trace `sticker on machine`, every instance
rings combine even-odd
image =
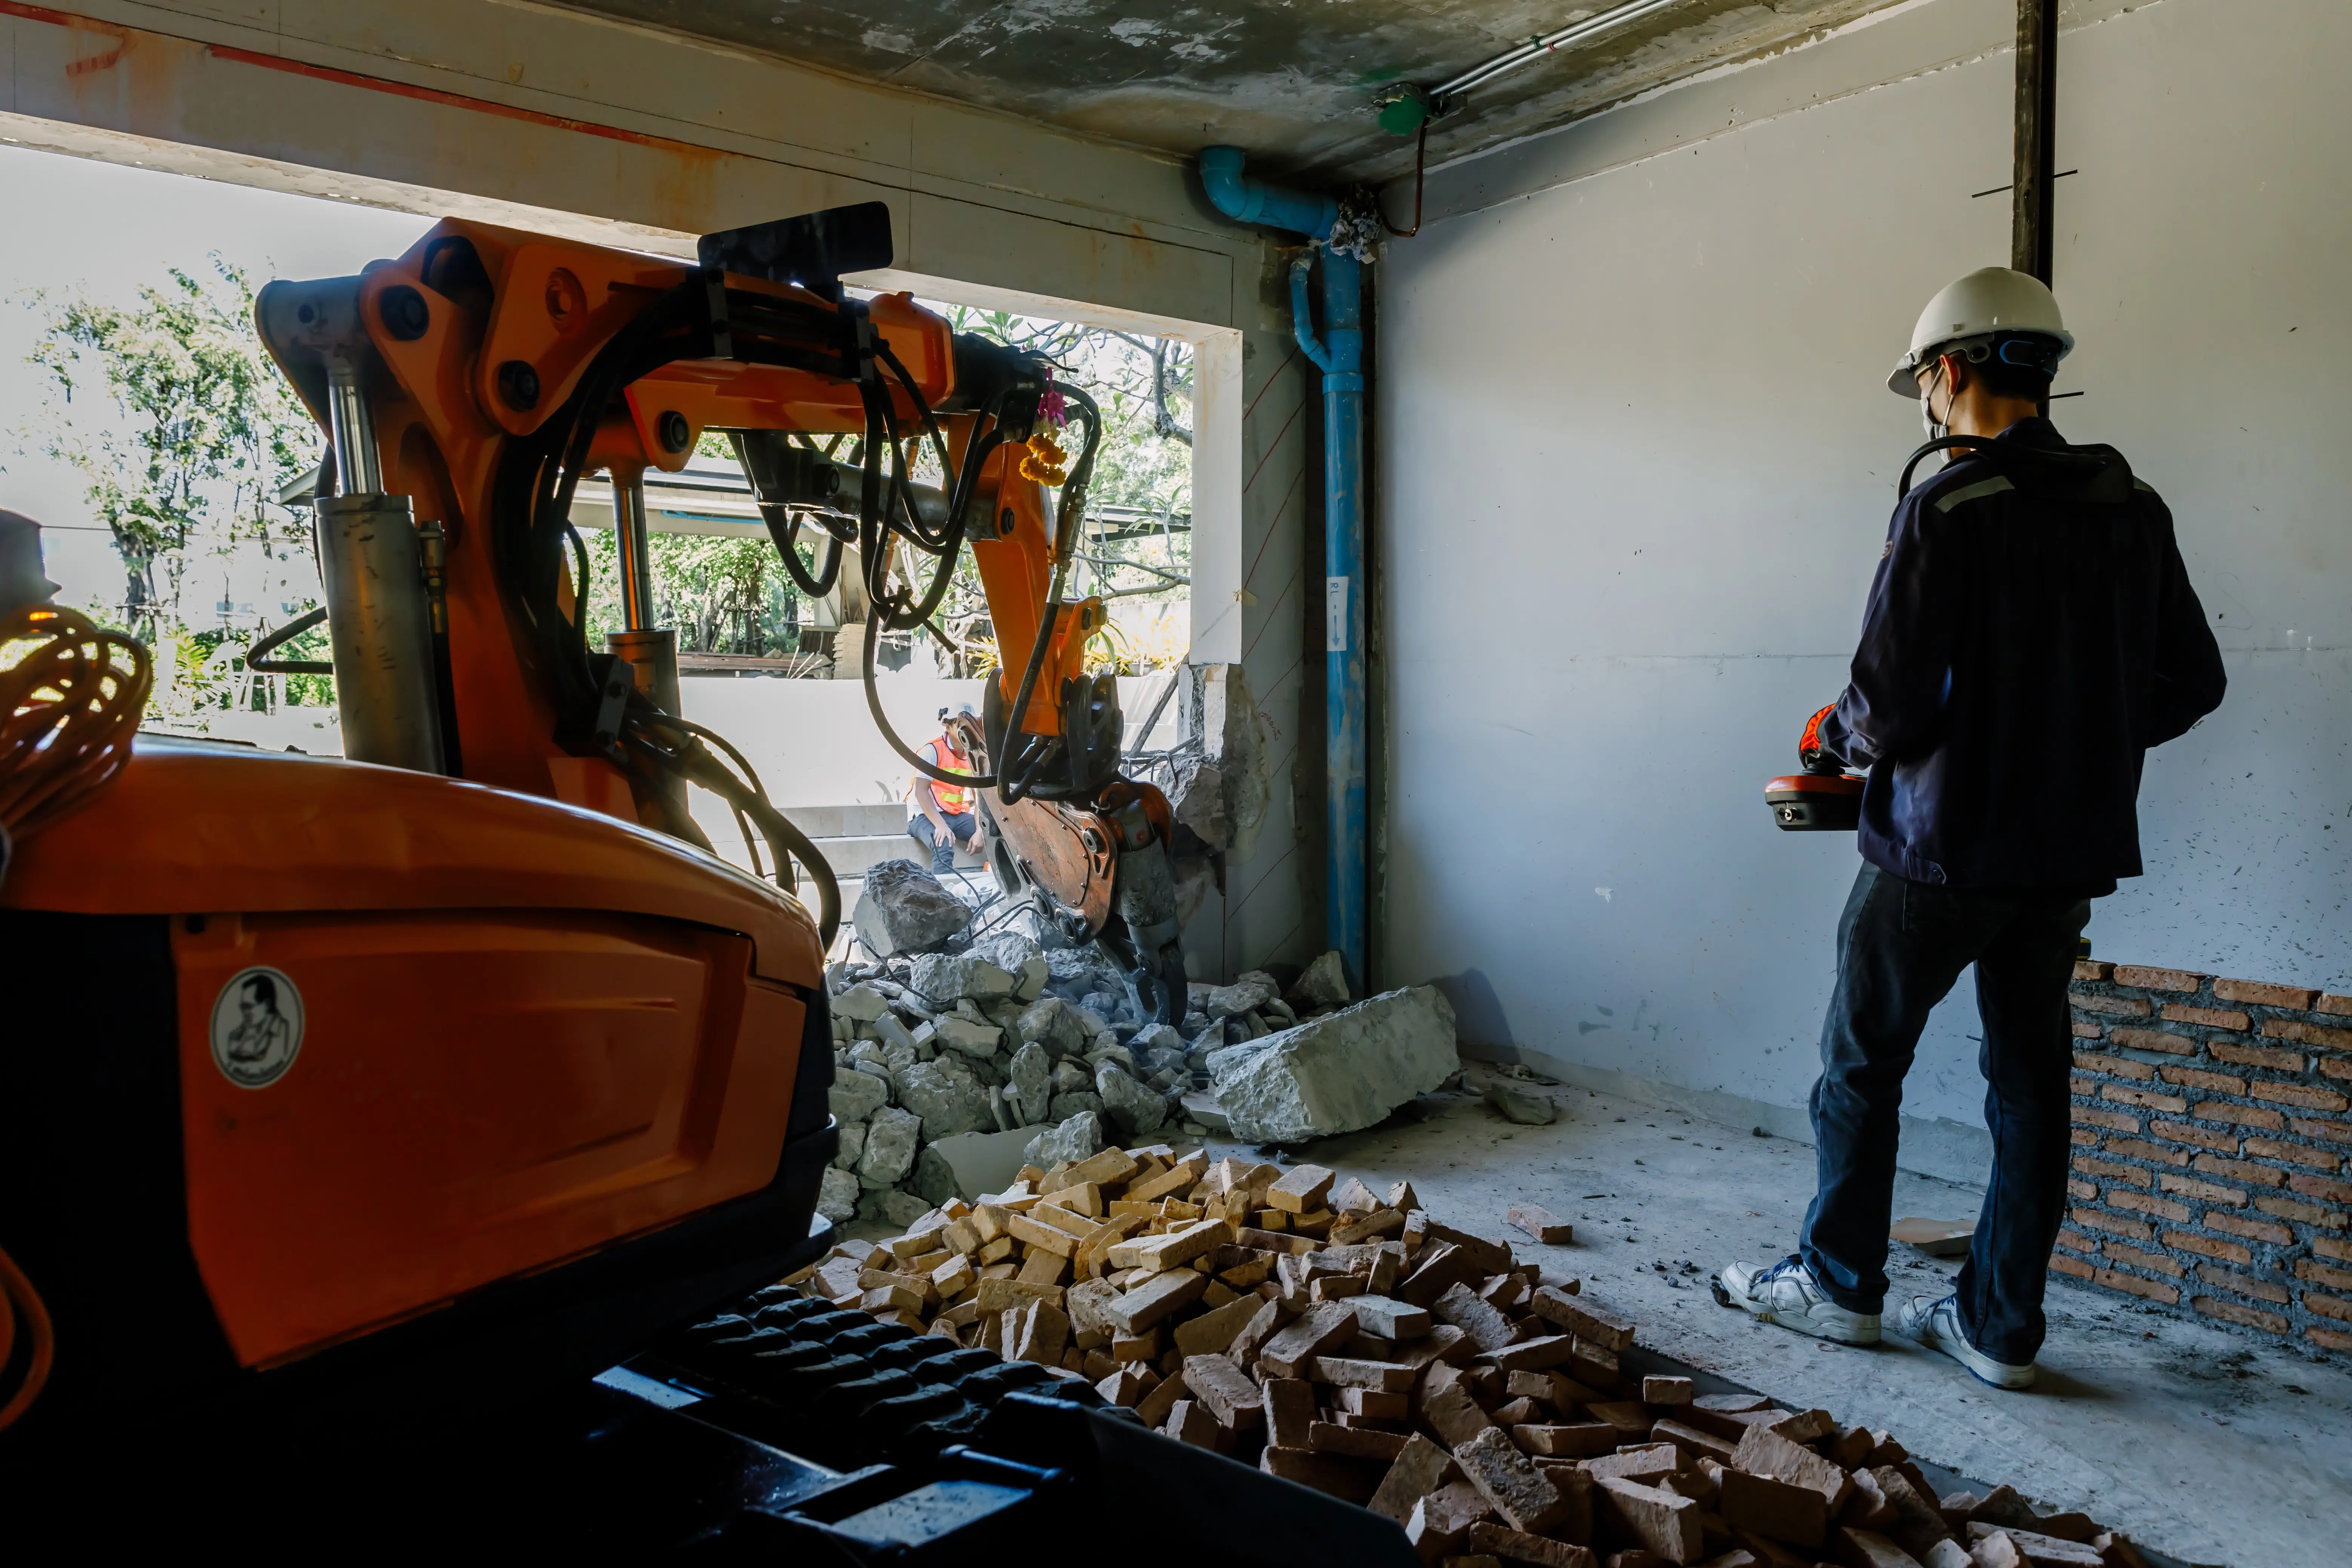
[[[300,1047],[304,1031],[304,1010],[299,992],[287,973],[268,966],[247,967],[230,979],[216,997],[210,1017],[210,1047],[217,1068],[232,1082],[247,1089],[261,1089],[278,1080],[292,1066]]]

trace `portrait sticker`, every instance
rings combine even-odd
[[[247,1089],[261,1089],[276,1081],[289,1070],[298,1055],[305,1030],[302,997],[289,976],[274,968],[257,966],[245,969],[230,979],[217,996],[210,1018],[210,1047],[216,1067],[232,1082]]]

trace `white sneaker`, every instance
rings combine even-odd
[[[1967,1341],[1958,1319],[1956,1295],[1948,1294],[1940,1298],[1913,1297],[1894,1313],[1891,1327],[1898,1334],[1914,1341],[1923,1348],[1944,1353],[1960,1363],[1980,1381],[1999,1388],[2013,1391],[2032,1386],[2037,1370],[2032,1363],[2016,1364],[1999,1362],[1981,1352]]]
[[[1793,1255],[1759,1270],[1739,1263],[1727,1265],[1710,1284],[1719,1305],[1739,1307],[1768,1321],[1818,1338],[1856,1346],[1876,1344],[1880,1338],[1880,1315],[1849,1310],[1830,1300],[1802,1260]]]

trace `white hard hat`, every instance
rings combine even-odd
[[[2032,334],[2057,340],[2060,359],[2074,346],[2074,337],[2064,328],[2058,304],[2048,287],[2029,274],[2005,268],[1987,267],[1967,274],[1937,293],[1921,314],[1912,334],[1909,351],[1888,376],[1888,389],[1910,401],[1918,399],[1917,371],[1943,352],[1983,346],[1969,357],[1980,361],[1986,357],[1994,340],[2014,334]]]

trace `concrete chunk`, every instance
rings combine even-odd
[[[860,942],[879,958],[906,953],[933,953],[946,945],[972,923],[974,910],[950,892],[930,873],[907,859],[893,859],[867,868],[861,895],[852,917]]]
[[[1558,1489],[1513,1444],[1501,1429],[1490,1426],[1454,1448],[1454,1458],[1467,1479],[1515,1530],[1539,1535],[1556,1526],[1567,1515],[1567,1505]]]
[[[1370,1128],[1408,1099],[1435,1089],[1460,1067],[1452,1008],[1433,986],[1398,990],[1245,1043],[1213,1051],[1208,1058],[1217,1096],[1236,1137],[1261,1142],[1293,1142]]]

